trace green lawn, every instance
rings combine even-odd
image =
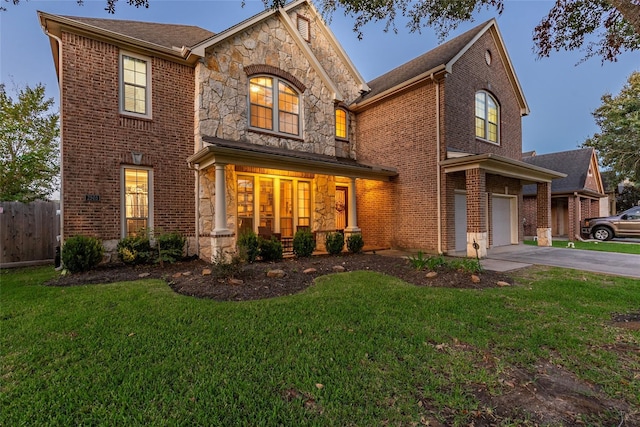
[[[574,241],[574,248],[577,249],[611,252],[634,254],[640,254],[640,244],[634,243],[610,242],[600,242],[590,241],[588,242]],[[569,243],[567,240],[552,240],[552,247],[563,248],[567,248]],[[537,242],[532,240],[526,240],[523,244],[533,245],[537,245]]]
[[[471,411],[481,409],[471,390],[481,383],[497,395],[505,389],[498,375],[513,366],[530,367],[539,360],[550,360],[602,389],[609,396],[626,400],[636,412],[640,407],[640,332],[611,327],[611,314],[640,312],[640,280],[592,275],[559,269],[541,269],[519,280],[518,286],[480,290],[416,287],[386,276],[366,271],[327,276],[301,294],[271,300],[221,303],[178,295],[160,280],[59,288],[39,285],[56,273],[50,268],[40,268],[0,271],[2,381],[0,385],[0,425],[70,425],[337,426],[419,425],[431,411],[448,425],[467,425]],[[612,348],[621,343],[637,350],[621,358]],[[514,420],[512,425],[522,425],[524,420]]]

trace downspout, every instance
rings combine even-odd
[[[60,229],[59,236],[60,238],[59,243],[61,249],[64,242],[64,195],[63,190],[64,186],[63,178],[64,180],[63,167],[63,136],[62,91],[63,76],[62,59],[62,40],[58,37],[50,33],[45,26],[42,26],[43,32],[49,37],[57,41],[58,49],[58,78],[60,98],[59,113],[59,139],[60,143],[59,147],[60,157],[59,161],[60,165],[60,214],[59,225]]]
[[[199,198],[200,190],[200,179],[199,181],[200,173],[200,167],[199,162],[193,165],[195,177],[195,230],[196,250],[196,254],[199,258],[200,253],[199,249],[200,227],[199,223],[200,215],[200,196]]]
[[[431,73],[431,78],[436,86],[436,98],[435,102],[436,110],[436,142],[437,146],[436,155],[436,168],[437,172],[436,177],[437,195],[436,199],[437,203],[437,248],[438,254],[442,254],[442,227],[441,220],[442,222],[441,205],[441,145],[440,122],[440,112],[439,108],[440,104],[440,97],[439,82],[435,80],[434,75]]]

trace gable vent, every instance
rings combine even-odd
[[[299,15],[297,15],[297,28],[299,32],[305,41],[310,42],[310,20],[307,18],[303,16]]]

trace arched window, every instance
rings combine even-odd
[[[346,140],[348,139],[348,117],[347,113],[344,109],[340,108],[336,108],[335,113],[335,134],[336,138]]]
[[[260,129],[268,130],[280,133],[300,136],[300,95],[293,86],[284,80],[277,77],[265,76],[258,76],[250,79],[249,101],[250,107],[250,127]]]
[[[494,97],[485,91],[478,91],[475,96],[475,133],[476,137],[499,145],[499,107]]]

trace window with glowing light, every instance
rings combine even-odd
[[[335,110],[335,128],[336,138],[346,140],[348,139],[348,129],[347,122],[348,118],[347,113],[344,109],[339,108]]]
[[[287,82],[277,77],[259,76],[250,79],[249,101],[250,109],[250,128],[266,130],[284,134],[300,136],[300,94]]]
[[[498,104],[494,97],[484,91],[478,91],[475,96],[475,133],[476,137],[499,145],[499,109]]]
[[[152,228],[152,213],[153,209],[152,196],[152,171],[148,169],[123,168],[123,216],[122,233],[125,237],[135,235],[142,230],[147,230]]]

